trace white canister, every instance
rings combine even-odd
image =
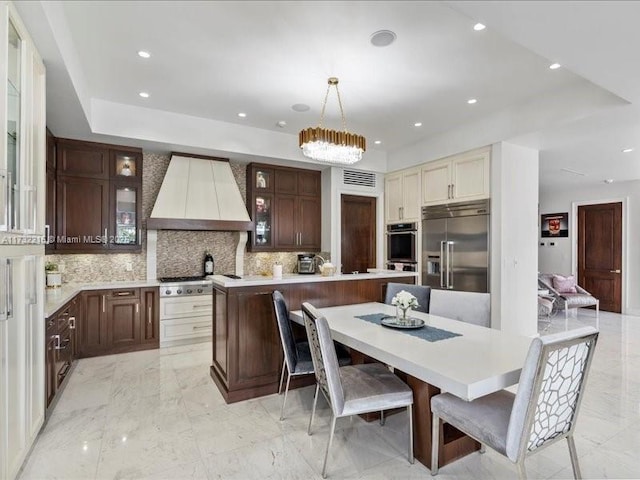
[[[47,287],[52,288],[56,288],[61,287],[62,282],[61,273],[57,272],[47,272],[46,275],[46,283]]]
[[[276,263],[273,266],[273,278],[276,279],[280,279],[282,278],[283,268],[282,264]]]

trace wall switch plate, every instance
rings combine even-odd
[[[129,272],[133,271],[133,267],[132,262],[126,262],[125,265],[125,271]]]

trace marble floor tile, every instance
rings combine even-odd
[[[245,480],[249,478],[266,479],[288,479],[295,480],[322,479],[321,475],[313,471],[311,467],[283,437],[278,437],[220,454],[206,457],[205,462],[211,479]]]
[[[57,479],[206,479],[319,478],[330,425],[331,411],[323,397],[319,401],[312,436],[306,434],[313,398],[314,386],[289,391],[284,421],[279,421],[282,396],[274,395],[228,405],[209,376],[211,342],[79,360],[66,388],[19,475],[22,480]],[[600,336],[575,434],[577,449],[584,478],[640,478],[640,377],[640,317],[602,313],[599,320]],[[388,417],[383,428],[377,422],[367,423],[358,417],[339,419],[329,461],[329,478],[392,479],[430,478],[429,469],[417,462],[412,466],[406,459],[407,421],[405,412]],[[516,479],[516,466],[496,452],[488,451],[483,455],[474,453],[440,469],[437,479]],[[566,442],[562,441],[526,459],[529,478],[573,478]],[[572,312],[566,323],[563,314],[553,318],[543,335],[596,323],[594,311]]]

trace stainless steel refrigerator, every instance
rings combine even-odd
[[[489,238],[490,204],[489,199],[477,202],[423,207],[422,212],[422,283],[433,288],[489,293]]]

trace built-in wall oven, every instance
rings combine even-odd
[[[401,223],[388,225],[386,234],[387,242],[387,268],[393,270],[417,271],[418,251],[418,243],[417,234],[418,232],[417,223]]]

